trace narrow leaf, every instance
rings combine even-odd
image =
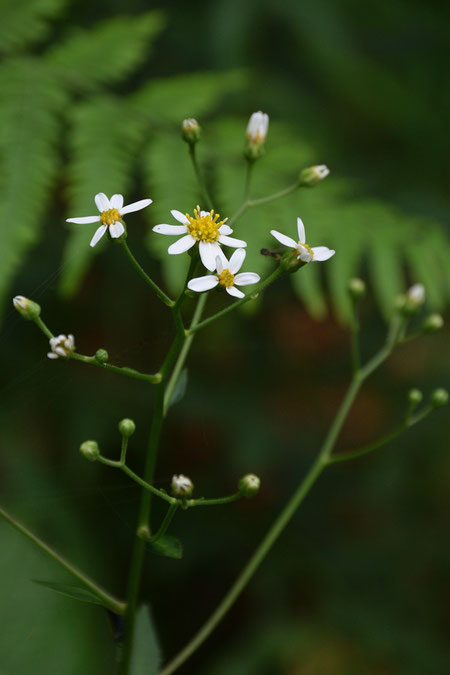
[[[156,675],[159,671],[162,660],[161,652],[153,621],[149,607],[144,605],[137,611],[136,622],[135,635],[131,660],[131,675]]]
[[[172,558],[181,559],[183,554],[183,550],[182,543],[175,537],[171,535],[164,535],[156,541],[149,543],[154,552],[160,555]]]
[[[89,603],[105,606],[104,601],[93,592],[83,587],[72,584],[47,581],[43,580],[32,580],[36,583],[73,599]]]

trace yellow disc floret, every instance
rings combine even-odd
[[[105,225],[112,225],[121,219],[120,212],[115,208],[113,208],[102,212],[100,216],[100,221]]]
[[[298,249],[301,254],[302,252],[301,248],[305,249],[310,255],[312,260],[314,258],[314,254],[312,249],[309,245],[305,243],[302,243],[298,245]]]
[[[227,219],[219,221],[220,215],[212,210],[205,215],[201,215],[201,211],[199,205],[194,211],[194,215],[193,217],[186,213],[186,218],[188,219],[187,228],[189,234],[197,241],[204,241],[209,243],[216,242],[219,238],[220,234],[219,229],[226,221]]]
[[[219,284],[225,287],[229,287],[234,285],[234,274],[233,274],[228,270],[230,269],[224,269],[218,276]]]

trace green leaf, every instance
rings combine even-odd
[[[72,117],[72,127],[69,139],[72,161],[68,171],[69,177],[69,206],[68,215],[72,216],[96,214],[97,209],[94,203],[94,195],[101,191],[109,195],[116,193],[126,194],[130,190],[136,156],[145,134],[145,126],[143,121],[133,117],[125,104],[113,98],[102,97],[76,107]],[[71,233],[65,249],[60,289],[63,296],[70,296],[77,290],[94,254],[102,247],[99,243],[94,250],[88,245],[96,229],[95,225],[71,225]],[[139,221],[139,216],[132,215],[133,225]]]
[[[95,89],[104,84],[118,83],[147,58],[152,42],[164,27],[165,22],[162,14],[158,10],[132,17],[120,16],[106,21],[101,24],[84,29],[79,28],[67,41],[53,48],[46,56],[46,62],[54,68],[56,74],[70,87],[83,91]]]
[[[105,606],[103,600],[93,592],[85,588],[74,584],[54,582],[42,580],[36,580],[35,578],[34,582],[76,600],[98,605]]]
[[[175,537],[171,535],[164,535],[154,542],[150,542],[150,546],[154,552],[160,555],[172,558],[181,559],[183,555],[183,549],[181,541]]]
[[[144,605],[139,608],[136,617],[136,621],[135,634],[131,659],[131,675],[156,675],[159,671],[162,660],[161,652],[153,621],[149,607]]]
[[[0,52],[7,53],[12,52],[28,44],[35,44],[46,37],[51,28],[51,20],[58,17],[67,4],[67,0],[6,0],[1,3],[0,40]]]

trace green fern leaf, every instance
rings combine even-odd
[[[142,121],[133,117],[126,105],[113,98],[102,97],[89,103],[79,105],[72,114],[72,128],[69,139],[70,151],[72,162],[68,170],[69,216],[94,215],[97,211],[94,202],[94,194],[102,191],[109,195],[116,193],[126,194],[130,189],[133,167],[138,150],[145,136],[145,127]],[[73,225],[65,251],[60,290],[64,296],[70,296],[76,291],[91,261],[93,249],[88,245],[95,229],[95,225]],[[100,250],[98,244],[94,251]]]
[[[153,41],[162,29],[165,23],[162,14],[156,10],[134,17],[126,17],[122,16],[108,20],[101,24],[89,29],[79,29],[65,42],[53,48],[46,56],[46,60],[68,87],[83,91],[95,90],[101,85],[119,83],[147,57]]]
[[[14,274],[26,253],[37,240],[43,223],[42,219],[51,194],[51,189],[56,173],[58,162],[56,143],[59,139],[60,126],[58,116],[65,99],[59,88],[36,63],[24,60],[4,64],[0,71],[0,202],[2,206],[2,271],[0,287],[0,304],[2,304]]]
[[[10,53],[26,45],[35,44],[45,38],[51,28],[51,20],[58,17],[67,4],[67,0],[0,0],[0,53]]]

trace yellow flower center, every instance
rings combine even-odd
[[[218,276],[219,284],[225,287],[229,287],[234,285],[234,274],[233,274],[228,270],[230,269],[224,269]]]
[[[307,250],[306,251],[311,255],[312,260],[314,258],[314,254],[310,246],[305,243],[301,243],[303,244],[299,244],[298,249],[299,252],[302,253],[302,248]]]
[[[119,211],[115,208],[113,208],[102,212],[100,216],[100,221],[105,225],[111,225],[120,220],[121,218]]]
[[[227,218],[219,221],[220,215],[212,210],[205,215],[201,216],[201,211],[199,205],[194,211],[194,215],[193,217],[186,213],[186,217],[188,220],[187,229],[189,234],[197,241],[204,241],[209,243],[217,241],[220,235],[219,228],[226,222]]]

